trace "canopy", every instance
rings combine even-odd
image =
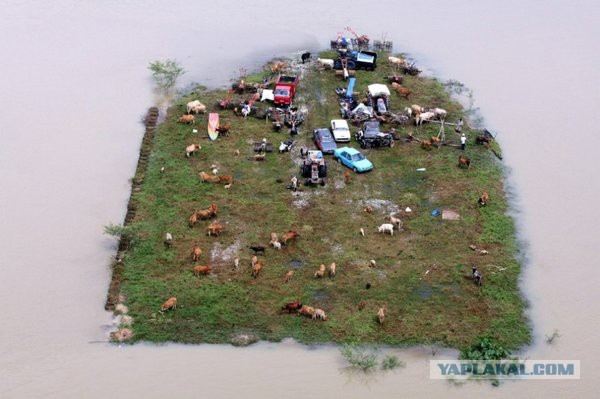
[[[262,92],[261,100],[260,100],[261,102],[266,100],[270,101],[274,101],[274,95],[273,90],[269,90],[265,89]]]
[[[368,91],[370,95],[375,97],[384,95],[386,96],[390,96],[390,92],[388,88],[385,84],[372,84],[368,86]]]

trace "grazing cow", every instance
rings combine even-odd
[[[312,317],[315,312],[315,308],[310,306],[304,305],[299,309],[298,316],[302,315],[313,318]]]
[[[170,297],[162,304],[161,308],[161,312],[172,309],[176,309],[177,302],[177,298],[175,297]]]
[[[258,258],[255,254],[253,257],[252,255],[251,262],[251,266],[253,266],[258,262]]]
[[[317,58],[317,61],[322,68],[329,69],[333,69],[334,65],[334,60],[332,59],[325,59]]]
[[[173,238],[171,233],[167,232],[165,235],[164,245],[168,248],[169,248],[172,246]]]
[[[207,235],[210,236],[219,236],[221,232],[222,232],[224,227],[220,224],[216,222],[214,222],[210,224],[207,229]]]
[[[194,227],[198,220],[198,216],[197,211],[194,211],[190,217],[189,218],[189,227]]]
[[[383,233],[385,234],[386,232],[393,236],[394,226],[395,225],[388,223],[384,223],[386,224],[383,224],[378,227],[378,231],[379,233]]]
[[[191,125],[195,123],[195,119],[194,115],[182,115],[177,122],[186,124]]]
[[[217,213],[218,209],[217,205],[213,203],[210,207],[204,210],[196,211],[195,213],[197,218],[202,220],[206,220],[217,216]]]
[[[381,325],[384,323],[386,308],[385,306],[379,309],[377,314],[379,322],[380,326]]]
[[[403,76],[399,75],[392,75],[387,77],[389,83],[396,83],[401,84],[403,80]]]
[[[277,233],[273,232],[270,235],[270,242],[277,242],[279,241]]]
[[[257,261],[252,267],[252,276],[255,278],[257,278],[260,272],[263,268],[264,267],[264,263],[260,261]]]
[[[297,312],[301,309],[303,305],[301,304],[299,300],[294,301],[289,303],[287,303],[283,306],[282,307],[282,311],[287,311],[289,315],[290,314],[293,312]]]
[[[373,259],[371,259],[369,263],[369,267],[375,268],[376,266],[376,261]]]
[[[407,61],[401,58],[392,56],[390,56],[389,55],[388,60],[391,64],[396,65],[402,67],[408,67],[409,65]]]
[[[465,156],[461,155],[460,155],[458,159],[458,167],[461,168],[465,168],[469,169],[470,168],[470,164],[471,162],[469,158]]]
[[[320,278],[324,277],[325,272],[326,268],[324,264],[321,264],[319,270],[314,273],[314,277],[316,278]]]
[[[426,150],[429,151],[432,149],[432,141],[430,140],[422,140],[421,143],[421,147]]]
[[[312,319],[315,320],[323,320],[323,321],[327,320],[327,316],[323,309],[315,308],[315,310],[312,316]]]
[[[235,149],[233,153],[234,156],[239,156],[240,154],[240,153],[239,149]]]
[[[291,230],[287,231],[289,232],[284,233],[282,237],[283,243],[285,245],[287,245],[288,241],[297,239],[297,238],[301,236],[296,232]]]
[[[193,269],[194,274],[197,278],[198,277],[201,275],[206,275],[210,274],[211,270],[212,270],[210,266],[203,265],[201,266],[195,266]]]
[[[255,154],[252,159],[256,161],[264,161],[266,157],[266,155],[265,153],[261,153],[259,154]]]
[[[192,144],[188,146],[187,146],[185,150],[186,157],[188,157],[188,158],[192,155],[194,155],[197,151],[201,149],[201,146],[198,144]]]
[[[281,242],[275,241],[273,241],[269,243],[275,248],[275,249],[280,250],[282,249],[282,245]]]
[[[439,108],[433,108],[428,110],[429,112],[433,112],[435,116],[436,119],[441,119],[439,120],[445,119],[447,115],[447,111],[445,109]]]
[[[302,64],[303,64],[312,57],[310,52],[306,52],[302,54],[301,57]]]
[[[198,100],[193,100],[195,101],[188,102],[187,105],[187,112],[188,114],[195,113],[195,114],[202,113],[206,113],[207,107]]]
[[[233,176],[229,175],[221,175],[223,176],[218,176],[218,181],[219,183],[228,184],[232,184],[234,179]]]
[[[336,273],[336,263],[334,262],[330,264],[329,269],[329,277],[331,278],[335,277]]]
[[[385,219],[387,220],[392,224],[396,226],[397,230],[400,230],[402,226],[402,220],[393,216],[393,214],[391,214]]]
[[[439,148],[441,144],[441,139],[436,136],[432,136],[430,139],[431,143],[437,147]]]
[[[486,206],[486,205],[489,200],[489,195],[487,191],[484,191],[481,196],[478,200],[478,204],[481,206]]]
[[[475,283],[480,286],[482,285],[483,277],[482,273],[478,271],[477,267],[476,266],[472,266],[472,278]]]
[[[295,271],[291,270],[287,272],[284,277],[284,283],[288,283],[291,279],[293,276],[294,272]]]
[[[220,126],[216,129],[219,134],[220,135],[224,136],[228,136],[231,128],[231,125],[228,123],[225,124]]]
[[[421,112],[415,116],[415,122],[417,126],[422,126],[423,122],[427,122],[431,120],[436,116],[433,112]]]
[[[201,248],[197,245],[195,245],[191,251],[192,261],[198,261],[202,253],[202,252]]]
[[[235,258],[234,259],[234,270],[237,271],[239,270],[239,263],[240,259],[237,257]]]
[[[345,184],[349,184],[350,183],[352,178],[350,173],[347,169],[344,173],[344,180]]]
[[[374,209],[373,208],[372,206],[367,206],[363,209],[364,211],[364,212],[368,213],[372,213]]]
[[[485,145],[490,143],[490,139],[484,135],[478,135],[476,138],[476,144],[481,145]]]
[[[262,253],[264,256],[266,247],[262,245],[252,245],[248,247],[256,254]]]
[[[202,171],[199,174],[200,177],[203,182],[216,183],[218,183],[220,180],[220,176],[217,176],[211,175]]]
[[[408,88],[404,87],[399,84],[395,82],[392,82],[392,86],[393,90],[397,92],[400,96],[404,96],[408,101],[410,94],[413,92]]]

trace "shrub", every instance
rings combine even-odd
[[[366,372],[376,367],[378,362],[377,361],[377,356],[376,354],[357,347],[354,345],[344,345],[340,350],[343,357],[347,360],[351,367],[359,369]]]
[[[167,59],[163,62],[159,61],[155,61],[150,63],[148,68],[152,71],[153,76],[156,82],[159,87],[166,90],[174,86],[178,78],[185,73],[185,70],[180,66],[176,60]]]

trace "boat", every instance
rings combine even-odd
[[[219,126],[219,114],[217,113],[211,113],[209,114],[208,123],[208,135],[211,140],[214,141],[218,138],[219,134],[218,130],[217,130]]]

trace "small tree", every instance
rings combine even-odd
[[[168,59],[162,62],[158,60],[150,63],[148,68],[151,70],[156,83],[161,89],[167,90],[174,86],[178,78],[186,72],[179,64],[176,60]]]

